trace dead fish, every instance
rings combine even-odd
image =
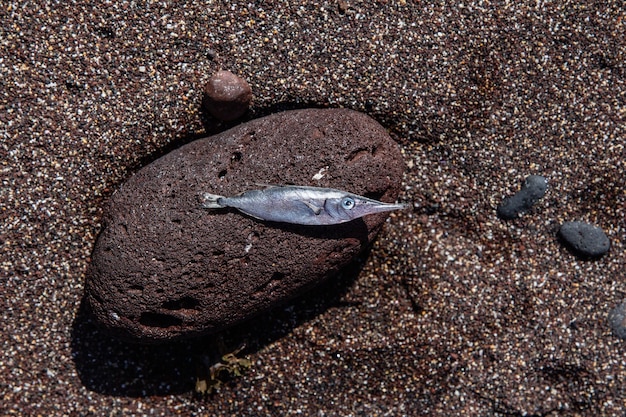
[[[286,185],[288,186],[270,186],[264,189],[250,190],[232,197],[227,197],[206,193],[202,195],[202,208],[212,209],[233,207],[248,215],[261,220],[306,225],[330,225],[344,223],[371,214],[397,210],[406,208],[405,204],[397,204],[385,203],[347,192],[329,188]]]

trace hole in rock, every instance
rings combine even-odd
[[[234,162],[239,162],[242,158],[242,153],[238,151],[235,152],[234,151],[231,157],[231,160]]]
[[[138,291],[140,292],[144,290],[144,287],[140,285],[131,285],[129,288],[129,290],[134,291]]]
[[[351,162],[356,161],[362,158],[367,156],[371,153],[369,149],[367,148],[360,148],[353,151],[345,158],[346,162]]]
[[[227,170],[225,169],[223,170],[221,170],[218,174],[218,178],[220,178],[220,179],[225,177],[227,173]]]
[[[193,309],[197,307],[200,303],[198,300],[192,297],[184,297],[180,299],[164,302],[162,305],[163,308],[170,310]]]
[[[281,280],[285,277],[285,274],[280,272],[274,272],[271,278],[272,281]]]
[[[182,320],[176,317],[165,314],[149,312],[145,312],[140,315],[139,322],[142,325],[149,327],[168,328],[168,327],[179,326],[182,324]]]

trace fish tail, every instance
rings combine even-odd
[[[221,208],[226,207],[219,201],[225,197],[222,196],[208,193],[204,193],[201,197],[202,204],[202,208],[211,209]]]

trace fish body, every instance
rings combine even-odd
[[[211,209],[233,207],[248,215],[261,220],[306,225],[330,225],[344,223],[371,214],[396,210],[405,208],[405,204],[397,204],[385,203],[347,192],[329,188],[290,186],[270,186],[264,189],[250,190],[235,196],[227,197],[206,193],[202,194],[203,208]]]

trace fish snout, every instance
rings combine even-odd
[[[407,204],[399,203],[385,203],[377,201],[365,201],[360,204],[355,208],[358,213],[358,217],[366,216],[367,215],[386,212],[405,209],[409,206]]]

